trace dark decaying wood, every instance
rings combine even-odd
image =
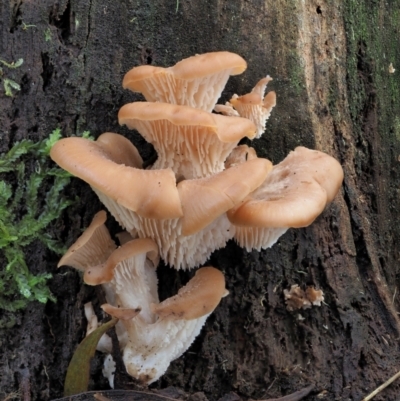
[[[234,392],[245,398],[262,399],[277,398],[315,383],[315,388],[307,400],[359,400],[396,372],[400,364],[398,302],[400,218],[399,210],[400,94],[399,71],[389,73],[389,63],[400,70],[399,0],[380,2],[356,0],[331,1],[213,0],[201,1],[175,0],[84,0],[1,0],[0,5],[0,59],[11,62],[23,57],[24,64],[16,70],[4,70],[22,89],[8,98],[0,88],[0,152],[7,151],[16,140],[43,138],[59,126],[65,136],[88,130],[95,136],[107,131],[122,133],[132,140],[146,160],[153,156],[152,149],[139,135],[118,126],[116,113],[123,104],[143,98],[120,88],[122,77],[132,66],[143,64],[167,66],[196,53],[219,50],[236,51],[248,61],[248,71],[230,79],[221,100],[225,101],[234,93],[247,93],[260,78],[269,73],[274,79],[269,87],[277,92],[278,101],[262,138],[252,143],[259,155],[278,163],[292,148],[301,145],[322,150],[336,157],[343,165],[346,180],[337,198],[309,229],[289,230],[272,249],[247,253],[232,242],[211,256],[211,263],[224,271],[230,296],[224,299],[188,352],[172,364],[155,388],[173,386],[203,399],[217,400]],[[61,397],[65,373],[72,354],[84,334],[83,303],[96,298],[93,289],[83,286],[77,273],[66,268],[56,271],[57,256],[37,244],[29,252],[28,261],[33,270],[55,274],[50,286],[58,302],[45,305],[34,304],[14,316],[13,328],[0,327],[0,390],[3,396],[29,384],[28,399],[47,400]],[[87,186],[76,179],[69,188],[71,196],[80,195],[80,202],[66,211],[51,233],[70,245],[101,205]],[[303,288],[312,284],[325,292],[325,305],[300,312],[304,320],[284,307],[283,290],[296,283]],[[161,296],[170,295],[189,279],[190,273],[176,272],[162,265],[159,270]],[[101,376],[101,357],[94,359],[91,390],[108,388]],[[375,400],[395,400],[400,391],[400,383],[395,383]],[[115,379],[119,388],[137,388],[120,372]],[[10,318],[0,311],[2,322]]]

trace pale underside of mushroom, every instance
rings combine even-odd
[[[234,236],[235,241],[249,252],[254,249],[258,251],[272,247],[278,240],[288,229],[287,227],[281,228],[271,228],[249,227],[244,227],[232,225],[235,231]]]
[[[155,272],[155,267],[145,254],[139,254],[131,257],[125,253],[126,258],[117,262],[113,269],[113,277],[108,285],[114,293],[114,305],[106,304],[102,306],[106,312],[120,319],[125,330],[117,334],[123,354],[124,363],[129,374],[143,383],[149,384],[157,380],[167,369],[171,361],[177,358],[185,352],[199,333],[208,316],[226,294],[225,283],[222,273],[216,269],[209,267],[200,269],[188,284],[179,291],[177,295],[159,303],[157,292],[157,280]],[[97,269],[103,271],[103,267],[92,267],[93,273]],[[121,248],[129,246],[128,242]]]
[[[130,322],[125,322],[129,334],[127,344],[124,349],[123,356],[124,363],[129,374],[143,383],[151,384],[157,380],[164,374],[171,362],[179,357],[187,350],[194,340],[199,334],[209,314],[193,320],[182,320],[160,319],[152,325],[146,324],[138,317]]]
[[[134,239],[114,250],[108,258],[102,257],[100,264],[92,265],[83,256],[79,259],[84,262],[84,282],[90,285],[101,284],[105,290],[107,304],[102,305],[103,310],[119,319],[116,330],[123,357],[128,373],[140,381],[149,384],[157,380],[167,369],[171,361],[177,358],[184,353],[199,333],[206,319],[219,303],[222,297],[226,295],[224,275],[218,270],[209,266],[199,269],[187,285],[179,290],[178,294],[160,303],[158,298],[156,269],[159,259],[156,243],[148,239]],[[98,237],[96,232],[102,220],[103,214],[98,214],[91,225],[75,243],[81,244],[77,251],[83,255],[91,255],[84,248],[92,249]],[[85,305],[85,312],[89,322],[88,333],[97,328],[98,322],[91,303]],[[99,349],[108,353],[112,350],[109,336],[103,336],[99,345]],[[105,369],[111,384],[113,364],[110,369]],[[103,224],[103,231],[107,230]]]
[[[100,200],[107,208],[121,226],[129,232],[136,234],[141,238],[152,238],[157,244],[159,248],[161,258],[172,267],[179,269],[190,269],[203,263],[208,259],[212,252],[225,246],[227,242],[235,235],[235,228],[229,221],[224,213],[203,229],[191,235],[185,236],[182,235],[182,223],[181,219],[173,219],[163,220],[143,218],[136,213],[123,207],[114,201],[95,190]]]
[[[150,66],[142,66],[134,68],[125,75],[122,86],[136,92],[141,92],[148,102],[158,102],[182,105],[185,105],[211,112],[222,92],[230,75],[234,75],[242,73],[247,67],[246,62],[239,56],[235,54],[227,52],[214,52],[190,57],[181,61],[172,67],[166,68]]]
[[[217,105],[214,107],[214,111],[221,113],[227,116],[240,116],[248,119],[256,125],[257,129],[257,133],[256,138],[260,138],[265,130],[266,122],[270,115],[273,108],[276,104],[276,96],[275,92],[271,91],[264,97],[265,90],[268,82],[272,80],[272,78],[268,76],[259,81],[250,93],[242,96],[235,95],[224,105]]]
[[[154,146],[158,156],[156,162],[152,165],[152,169],[164,169],[171,168],[174,172],[176,177],[182,177],[186,179],[207,177],[224,170],[224,161],[240,140],[245,137],[253,139],[256,133],[256,126],[247,119],[222,116],[185,106],[167,104],[163,103],[137,102],[124,105],[120,110],[118,116],[120,125],[126,125],[130,129],[136,129],[149,142]]]

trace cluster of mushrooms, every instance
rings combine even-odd
[[[123,87],[143,94],[147,101],[125,104],[118,113],[119,124],[138,131],[155,149],[159,157],[153,165],[145,169],[139,152],[129,140],[115,133],[103,133],[96,141],[75,137],[62,139],[51,149],[51,157],[59,166],[87,182],[113,216],[126,231],[120,238],[120,246],[116,245],[105,226],[106,215],[104,211],[98,213],[89,227],[61,259],[58,266],[69,265],[83,271],[85,284],[103,286],[108,304],[102,305],[104,311],[120,320],[117,326],[117,334],[128,374],[148,385],[157,380],[167,369],[171,361],[182,355],[199,333],[206,319],[227,293],[223,274],[215,267],[202,267],[178,294],[160,303],[158,298],[156,269],[160,258],[175,269],[190,269],[205,263],[213,251],[223,247],[230,238],[248,250],[269,248],[289,227],[304,227],[311,224],[338,192],[343,179],[343,169],[335,159],[321,152],[298,147],[276,166],[264,158],[258,158],[254,149],[237,143],[243,138],[256,139],[264,132],[265,124],[276,101],[275,92],[264,95],[269,76],[260,80],[251,92],[243,96],[234,95],[225,105],[215,105],[229,77],[242,73],[247,67],[244,58],[229,52],[215,52],[190,57],[169,68],[142,66],[134,68],[124,76]],[[110,345],[105,345],[106,351],[111,352]]]

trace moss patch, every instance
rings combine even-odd
[[[70,175],[66,172],[57,167],[53,167],[48,156],[52,145],[61,137],[60,130],[56,129],[47,139],[37,142],[29,140],[24,140],[15,144],[8,153],[1,155],[0,160],[0,173],[4,174],[4,179],[0,180],[0,248],[4,253],[5,263],[0,272],[0,309],[14,311],[23,308],[31,301],[38,301],[43,303],[54,299],[46,284],[51,275],[47,273],[32,274],[32,267],[28,266],[26,259],[26,248],[37,239],[45,244],[47,248],[57,253],[61,253],[65,250],[58,242],[47,233],[47,228],[51,222],[58,218],[62,212],[72,201],[65,198],[61,193],[63,189],[70,181]]]

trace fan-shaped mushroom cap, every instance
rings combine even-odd
[[[257,158],[232,167],[210,177],[196,180],[186,180],[182,181],[178,184],[178,188],[183,210],[183,216],[180,218],[182,230],[182,235],[186,236],[196,233],[208,225],[214,220],[227,211],[242,202],[245,197],[261,185],[272,168],[272,164],[268,159]]]
[[[343,178],[343,171],[339,163],[332,157],[322,152],[312,150],[302,147],[298,147],[286,157],[283,161],[273,168],[262,185],[252,193],[243,204],[230,210],[227,214],[229,219],[234,225],[238,226],[235,237],[239,243],[247,248],[264,248],[272,245],[270,236],[276,240],[277,232],[269,230],[273,228],[281,230],[291,227],[305,227],[312,223],[330,201],[332,201],[341,186]],[[262,237],[263,231],[268,238],[263,242]],[[252,239],[252,232],[256,233]]]
[[[163,318],[181,319],[188,320],[196,319],[209,314],[217,307],[222,297],[226,295],[225,282],[224,276],[219,270],[212,267],[203,267],[196,271],[195,275],[188,283],[188,284],[179,290],[178,294],[158,304],[151,304],[152,312]]]
[[[229,117],[213,114],[186,106],[173,105],[165,103],[135,102],[123,106],[120,110],[118,116],[120,125],[126,124],[129,129],[137,129],[148,142],[152,143],[159,157],[152,168],[157,169],[171,168],[177,177],[182,176],[186,179],[206,177],[223,170],[225,159],[242,137],[254,138],[256,133],[256,126],[246,118]]]
[[[174,218],[182,215],[174,173],[171,169],[159,170],[141,170],[139,165],[141,160],[136,149],[129,140],[120,135],[108,133],[100,136],[98,140],[94,142],[83,138],[74,137],[61,139],[51,149],[51,157],[59,166],[87,182],[95,189],[128,209],[136,212],[140,215],[153,218]]]
[[[159,258],[158,248],[155,242],[150,239],[135,239],[137,240],[132,240],[126,243],[114,251],[108,258],[106,262],[98,265],[93,265],[89,268],[85,270],[84,277],[85,283],[91,285],[97,285],[109,282],[113,279],[115,269],[120,263],[133,258],[138,255],[142,255],[152,261],[153,265],[158,266]]]
[[[266,122],[269,117],[273,107],[276,105],[276,93],[272,91],[270,92],[263,98],[267,83],[273,79],[268,76],[259,81],[250,93],[240,96],[234,95],[229,102],[227,102],[225,106],[219,105],[215,106],[214,110],[225,115],[234,115],[234,110],[242,117],[247,118],[253,122],[257,128],[257,133],[256,138],[259,138],[265,130],[265,126]]]
[[[67,251],[58,263],[58,267],[68,265],[77,269],[83,271],[94,264],[99,264],[104,262],[109,257],[116,247],[115,243],[111,238],[107,228],[104,224],[106,220],[107,216],[105,211],[99,211],[94,217],[90,225],[71,247]]]
[[[233,53],[223,51],[207,53],[190,57],[179,62],[173,67],[166,68],[150,66],[143,66],[135,67],[126,74],[123,80],[123,87],[131,90],[135,92],[141,92],[145,97],[147,101],[154,102],[161,102],[173,104],[186,105],[208,111],[211,111],[216,103],[230,75],[236,75],[241,73],[246,69],[247,65],[243,58]]]

